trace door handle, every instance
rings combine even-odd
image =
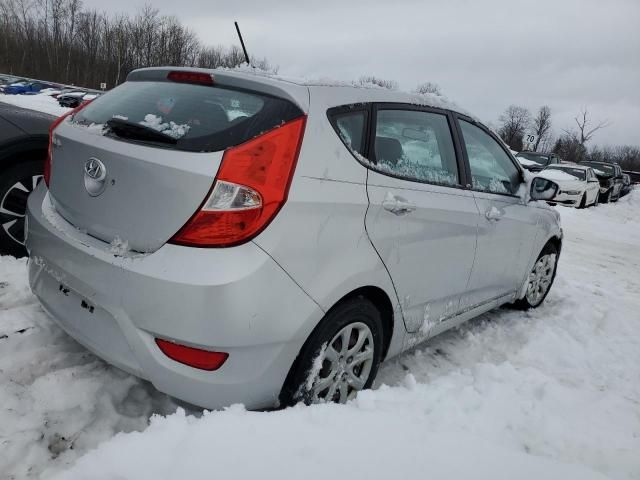
[[[486,219],[490,221],[499,221],[503,215],[503,214],[499,209],[495,207],[492,207],[486,211],[485,214]]]
[[[416,205],[409,201],[401,197],[387,193],[387,197],[383,200],[382,205],[384,209],[394,214],[399,216],[404,215],[410,213],[416,209]]]

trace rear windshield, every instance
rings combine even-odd
[[[614,167],[610,165],[595,163],[586,162],[582,162],[583,165],[587,165],[608,175],[614,175],[615,173]]]
[[[517,156],[518,157],[524,158],[528,160],[533,161],[541,165],[547,165],[549,161],[549,157],[544,155],[535,154],[531,154],[521,152],[517,154]]]
[[[113,119],[121,123],[125,122],[150,129],[169,137],[170,142],[154,141],[152,136],[139,135],[129,134],[121,140],[139,143],[156,144],[161,147],[196,152],[219,151],[244,142],[283,123],[298,117],[304,113],[298,107],[286,100],[257,93],[218,87],[169,82],[129,81],[98,98],[74,116],[73,122],[91,127],[94,131],[102,129],[103,134],[122,138],[121,129],[111,128],[106,123]]]

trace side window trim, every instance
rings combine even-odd
[[[433,107],[403,103],[387,102],[372,102],[368,125],[369,129],[368,136],[367,157],[369,164],[365,167],[382,175],[414,183],[432,185],[445,188],[466,189],[464,181],[464,170],[461,166],[462,161],[454,132],[456,128],[453,117],[449,111]],[[373,157],[377,127],[377,112],[380,110],[398,110],[415,111],[438,114],[445,116],[454,147],[454,152],[458,169],[458,184],[454,185],[439,183],[396,175],[390,172],[380,170],[374,167],[378,163]]]
[[[368,168],[355,153],[364,157],[368,162],[371,130],[371,119],[372,115],[371,110],[371,104],[367,103],[360,103],[356,104],[350,104],[329,108],[326,112],[327,117],[331,126],[340,140],[359,163]],[[355,152],[344,140],[338,129],[336,118],[345,113],[358,113],[363,111],[364,115],[363,140],[363,153]]]
[[[520,181],[523,182],[525,181],[522,167],[520,166],[518,161],[514,159],[511,153],[503,146],[503,142],[496,138],[495,134],[488,129],[483,125],[477,122],[471,118],[455,112],[456,128],[465,165],[466,181],[465,185],[467,189],[477,192],[492,195],[497,195],[515,198],[520,198],[517,194],[494,192],[490,192],[483,190],[473,188],[471,169],[467,152],[466,146],[462,132],[460,122],[465,121],[479,128],[490,136],[500,147],[505,153],[519,173]]]

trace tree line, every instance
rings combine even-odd
[[[603,161],[620,164],[624,170],[640,171],[640,147],[628,145],[602,147],[590,144],[595,134],[600,130],[611,125],[609,121],[594,121],[586,108],[582,108],[578,114],[574,117],[575,127],[562,130],[558,136],[554,137],[551,118],[551,109],[547,106],[541,106],[534,116],[526,107],[511,105],[499,116],[498,133],[511,149],[519,152],[524,149],[546,153],[551,152],[558,154],[563,160],[578,163],[582,161]],[[534,143],[528,143],[525,138],[529,133],[535,135]]]
[[[93,88],[98,88],[103,81],[109,89],[123,82],[129,72],[135,68],[164,65],[186,66],[210,68],[238,66],[246,61],[240,47],[208,46],[202,44],[194,32],[182,25],[176,17],[163,15],[149,4],[133,16],[122,14],[110,16],[95,9],[83,8],[81,0],[0,0],[0,72]],[[252,64],[260,68],[275,71],[266,60],[252,58]]]

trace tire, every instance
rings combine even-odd
[[[600,199],[601,203],[609,203],[611,197],[612,191],[611,189],[604,194],[599,196],[601,197]]]
[[[594,207],[598,206],[599,202],[600,193],[599,190],[596,194],[594,201],[592,204],[592,207]]]
[[[518,309],[527,310],[532,308],[536,308],[542,304],[552,287],[555,277],[557,269],[558,253],[557,247],[553,243],[548,243],[539,255],[529,275],[526,293],[524,297],[514,302],[513,306]],[[544,290],[536,292],[536,295],[530,294],[532,289],[531,283],[533,280],[532,276],[540,273],[544,270],[544,276],[548,281],[547,285],[543,285]],[[554,256],[553,265],[545,265],[543,259],[547,256]],[[533,290],[541,286],[539,282]],[[536,269],[540,267],[542,267],[539,272]]]
[[[0,254],[6,254],[21,257],[27,254],[24,244],[24,218],[26,211],[26,203],[28,195],[33,191],[42,177],[43,161],[24,161],[13,165],[4,170],[0,171]]]
[[[611,202],[615,203],[616,202],[619,200],[620,196],[620,192],[619,190],[617,197],[616,195],[614,199],[612,196],[611,201]]]
[[[576,208],[583,209],[586,207],[586,201],[587,199],[586,192],[585,192],[582,197],[581,201],[578,207]]]
[[[343,301],[330,310],[305,343],[289,373],[280,395],[280,405],[290,406],[300,402],[307,404],[330,402],[344,403],[354,397],[359,390],[370,388],[375,378],[381,361],[383,348],[382,323],[380,312],[370,301],[360,296]],[[356,363],[358,356],[368,359]],[[348,342],[343,341],[349,331],[351,326]],[[358,348],[359,340],[365,342]],[[354,351],[348,351],[349,344]],[[373,347],[373,353],[367,353]],[[330,356],[329,349],[333,352]]]

